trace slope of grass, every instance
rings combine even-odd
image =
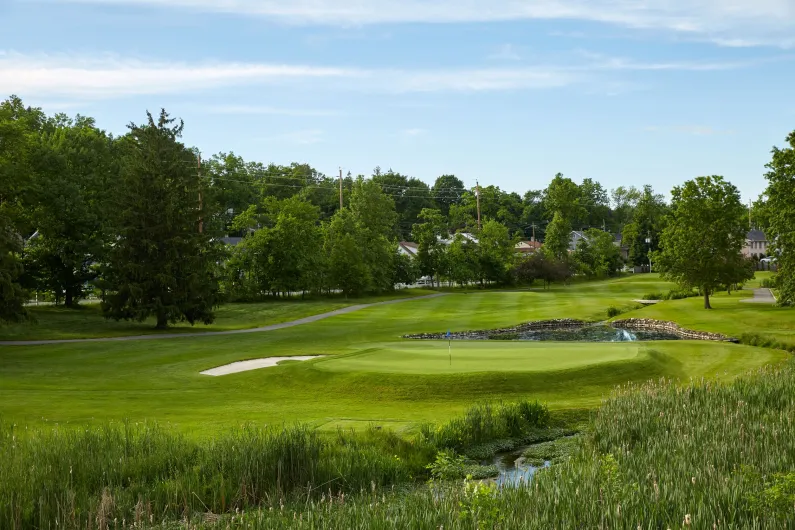
[[[0,340],[33,340],[95,338],[170,333],[197,333],[213,331],[224,331],[253,328],[290,321],[359,304],[367,304],[433,294],[434,290],[406,289],[383,295],[348,299],[337,297],[302,300],[298,298],[250,303],[231,303],[220,306],[216,312],[216,320],[211,325],[180,323],[170,326],[168,330],[156,330],[154,317],[142,322],[109,320],[104,318],[99,303],[85,304],[75,309],[52,306],[32,306],[28,308],[32,319],[28,322],[0,326]]]
[[[747,333],[755,333],[772,336],[795,343],[795,309],[776,307],[772,305],[740,302],[743,299],[752,296],[750,289],[730,294],[720,293],[711,297],[712,310],[704,310],[702,298],[691,298],[664,302],[639,310],[623,314],[616,318],[649,318],[674,321],[681,326],[691,329],[720,333],[738,338]]]

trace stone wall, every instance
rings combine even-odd
[[[451,333],[450,339],[470,339],[483,338],[483,336],[511,334],[524,332],[554,329],[563,329],[580,328],[588,323],[584,321],[571,319],[557,319],[553,320],[549,320],[529,322],[508,328],[489,330],[482,330],[458,332]],[[403,338],[414,339],[447,339],[446,333],[425,333],[421,334],[404,335]]]
[[[720,334],[690,330],[681,327],[673,322],[650,319],[629,318],[631,319],[616,320],[610,323],[611,326],[621,329],[634,330],[649,330],[660,331],[674,334],[685,339],[715,341],[731,342],[738,343],[738,339],[730,337]]]

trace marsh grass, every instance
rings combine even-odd
[[[424,466],[432,453],[391,433],[372,430],[357,435],[342,430],[331,436],[324,436],[305,426],[267,429],[245,427],[208,442],[197,442],[154,425],[119,424],[87,429],[20,430],[13,425],[1,424],[0,432],[0,529],[42,528],[107,528],[111,521],[148,523],[181,518],[197,512],[225,513],[282,502],[289,498],[308,498],[333,493],[349,493],[407,482],[425,473]]]

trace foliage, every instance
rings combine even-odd
[[[607,316],[607,318],[612,318],[622,314],[622,310],[614,306],[609,306],[606,312]]]
[[[482,229],[478,234],[478,243],[476,249],[478,253],[478,269],[482,280],[498,283],[504,283],[509,281],[510,274],[515,258],[515,248],[516,240],[509,235],[508,227],[494,220],[488,220],[483,225]]]
[[[475,480],[470,476],[465,480],[463,496],[459,501],[459,519],[477,529],[491,529],[499,527],[504,518],[497,500],[498,491],[496,485],[483,483]]]
[[[663,195],[655,193],[651,185],[645,185],[642,192],[635,191],[637,195],[637,202],[632,215],[632,221],[625,226],[622,237],[622,245],[628,248],[628,261],[632,266],[651,265],[650,259],[652,254],[660,249],[660,236],[665,224],[665,216],[667,209]]]
[[[79,116],[74,120],[58,115],[50,129],[42,134],[35,167],[35,177],[31,190],[35,203],[31,216],[36,221],[37,237],[28,241],[25,250],[26,278],[30,286],[38,291],[52,294],[56,302],[63,301],[67,307],[73,307],[88,291],[88,283],[97,278],[98,268],[95,264],[103,262],[110,238],[109,228],[104,220],[110,216],[112,180],[119,171],[112,138],[96,128],[92,119]]]
[[[431,209],[423,209],[418,217],[421,222],[414,225],[412,230],[413,236],[418,245],[418,259],[420,271],[423,275],[427,275],[438,280],[440,275],[446,271],[447,263],[446,256],[448,247],[440,240],[447,236],[445,219],[439,210]]]
[[[619,272],[622,265],[620,250],[614,243],[613,235],[598,229],[589,229],[584,232],[584,237],[578,243],[574,256],[574,260],[579,272],[589,278],[602,278],[616,276]]]
[[[783,305],[792,305],[795,301],[795,232],[792,228],[792,220],[795,215],[795,130],[787,136],[786,142],[790,145],[784,148],[773,147],[771,162],[767,164],[768,171],[765,176],[768,182],[766,191],[767,201],[765,209],[766,235],[772,246],[777,259],[779,284],[779,303]]]
[[[547,227],[545,239],[543,248],[549,257],[560,261],[567,260],[571,237],[571,224],[561,213],[556,212],[551,223]]]
[[[688,289],[698,287],[704,295],[704,307],[710,310],[709,296],[728,278],[735,278],[740,267],[738,260],[748,229],[747,213],[736,187],[718,176],[699,177],[673,189],[671,211],[661,237],[661,250],[658,261],[665,277]]]
[[[482,264],[479,259],[482,249],[471,240],[461,233],[457,233],[454,237],[447,250],[446,256],[447,270],[447,274],[452,281],[462,286],[465,286],[479,278]]]
[[[198,205],[200,190],[194,155],[179,142],[183,128],[163,110],[156,121],[148,112],[148,122],[143,125],[130,124],[130,132],[122,142],[123,158],[121,176],[116,193],[118,204],[113,226],[117,236],[110,251],[102,285],[106,293],[102,306],[108,318],[143,321],[152,314],[156,317],[158,329],[180,321],[211,323],[214,317],[213,309],[219,302],[219,288],[216,270],[219,255],[207,232],[200,232],[199,225],[205,213]]]
[[[463,415],[435,428],[427,425],[421,429],[421,439],[435,447],[461,450],[496,439],[505,438],[518,438],[535,428],[547,426],[550,416],[547,407],[537,402],[521,401],[513,403],[501,403],[494,404],[486,402],[472,406]]]

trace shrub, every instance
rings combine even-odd
[[[777,277],[772,277],[774,278],[765,278],[760,281],[760,287],[765,288],[774,288],[778,287]]]
[[[699,292],[692,290],[677,290],[671,289],[665,296],[665,300],[678,300],[693,297],[699,297]]]
[[[620,309],[614,306],[609,306],[606,313],[608,318],[612,318],[617,316],[623,313],[624,312]]]
[[[643,300],[661,300],[665,299],[664,294],[661,292],[654,292],[650,293],[647,293],[643,296]]]
[[[547,426],[550,416],[547,407],[537,402],[522,401],[515,403],[501,403],[494,404],[487,402],[481,403],[469,408],[462,417],[455,418],[444,424],[435,428],[430,425],[423,426],[420,431],[420,438],[426,443],[438,448],[448,448],[460,450],[500,439],[520,437],[529,432],[534,428]]]

